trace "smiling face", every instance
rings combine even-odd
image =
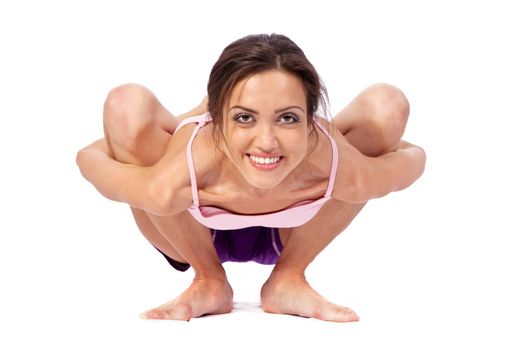
[[[266,190],[275,187],[303,161],[307,153],[308,139],[308,126],[306,110],[306,96],[301,81],[293,75],[281,71],[272,70],[252,75],[236,84],[224,109],[224,135],[227,145],[224,149],[225,154],[246,181],[256,189]]]

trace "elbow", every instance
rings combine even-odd
[[[165,182],[157,178],[155,178],[149,181],[147,190],[149,203],[145,209],[149,211],[158,216],[168,216],[176,214],[177,211],[174,204],[175,202],[174,200],[175,196],[174,191],[170,186],[166,186]]]
[[[96,151],[98,146],[97,144],[103,140],[99,140],[89,145],[84,147],[77,152],[76,157],[76,163],[80,170],[85,177],[85,173],[88,172],[93,165],[93,163],[98,157]]]
[[[366,178],[363,173],[355,173],[347,188],[347,196],[348,202],[353,203],[366,203],[370,198],[371,200],[370,193],[370,187]]]
[[[361,187],[355,189],[353,194],[351,198],[351,203],[356,203],[354,204],[362,203],[366,203],[368,200],[373,199],[368,193],[365,188]]]
[[[414,167],[414,177],[413,182],[420,178],[423,174],[425,170],[426,162],[426,155],[425,151],[421,148],[419,147],[415,147],[414,150],[415,155],[414,156],[415,160],[413,161]]]
[[[161,216],[165,216],[169,215],[170,209],[169,201],[169,197],[166,192],[168,192],[160,186],[157,180],[151,180],[147,187],[147,198],[148,196],[147,204],[145,209],[151,212],[156,215]]]
[[[412,151],[412,156],[403,168],[406,174],[404,178],[395,190],[396,191],[402,190],[410,186],[420,178],[423,174],[425,170],[426,160],[426,153],[422,148],[415,146]]]
[[[394,184],[397,180],[389,176],[388,172],[379,170],[370,164],[366,164],[355,174],[353,182],[352,198],[354,203],[365,203],[370,200],[383,197],[392,192],[395,191]]]
[[[82,150],[79,150],[76,154],[76,163],[79,168],[81,167]]]
[[[424,173],[426,165],[426,158],[427,160],[426,152],[421,148],[419,148],[421,153],[420,170],[420,176]]]
[[[84,147],[83,149],[79,150],[76,155],[76,163],[82,175],[85,176],[84,173],[85,167],[86,151]]]
[[[85,153],[85,148],[83,148],[78,151],[77,150],[76,157],[76,162],[79,167],[80,167],[80,165],[82,161],[83,154]]]

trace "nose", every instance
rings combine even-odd
[[[278,148],[278,141],[276,136],[275,131],[272,126],[265,125],[261,127],[258,134],[257,143],[257,147],[264,153],[272,153],[272,151]]]

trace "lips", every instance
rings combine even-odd
[[[274,157],[259,157],[252,155],[250,155],[250,159],[260,165],[272,164],[276,163],[280,161],[281,157],[278,156]]]
[[[278,167],[284,157],[275,155],[266,156],[247,154],[251,164],[258,169],[263,170],[272,170]]]

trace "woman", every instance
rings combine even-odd
[[[104,106],[104,138],[78,151],[77,162],[84,177],[109,199],[128,203],[140,230],[177,270],[183,271],[192,266],[196,275],[189,288],[174,300],[144,313],[143,318],[188,320],[205,314],[229,313],[233,307],[233,293],[221,262],[251,260],[276,266],[261,290],[261,304],[264,311],[346,322],[360,319],[353,310],[329,302],[310,287],[303,272],[319,253],[352,222],[367,201],[407,187],[422,175],[426,156],[422,149],[401,140],[409,113],[409,104],[400,90],[385,84],[374,85],[363,91],[330,122],[316,116],[324,104],[324,88],[314,68],[297,45],[284,35],[248,35],[226,47],[211,71],[207,98],[193,110],[175,119],[146,88],[135,85],[120,86],[110,92]]]

